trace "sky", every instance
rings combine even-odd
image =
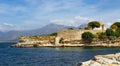
[[[0,31],[18,30],[30,30],[40,28],[48,24],[52,23],[69,26],[76,26],[76,27],[84,23],[87,23],[91,21],[99,21],[103,24],[110,25],[115,22],[120,21],[120,0],[0,0]]]

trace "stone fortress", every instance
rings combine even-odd
[[[105,25],[101,25],[100,28],[95,28],[92,30],[85,30],[79,29],[71,30],[65,29],[67,30],[60,30],[57,32],[57,36],[39,36],[25,37],[27,36],[20,37],[18,43],[14,45],[11,46],[14,47],[47,47],[62,46],[82,46],[83,44],[81,42],[81,37],[82,33],[86,32],[90,32],[94,34],[96,34],[98,32],[104,32],[106,29]]]
[[[78,30],[80,29],[74,30],[62,30],[58,31],[57,36],[55,41],[57,42],[54,44],[60,44],[60,43],[64,44],[68,43],[73,44],[80,44],[81,38],[82,33],[86,32],[90,32],[94,34],[98,33],[99,32],[103,32],[107,29],[104,24],[102,25],[98,28],[94,28],[93,30]],[[78,42],[77,43],[77,41],[78,41]]]

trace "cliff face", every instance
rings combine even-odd
[[[20,37],[18,43],[15,45],[12,46],[17,47],[36,47],[47,46],[51,46],[55,45],[55,36],[33,36],[27,37],[23,36],[25,37]]]
[[[115,54],[102,55],[98,55],[94,57],[94,59],[84,62],[80,63],[79,63],[75,66],[120,66],[120,53],[117,53]]]

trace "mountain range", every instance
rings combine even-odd
[[[78,29],[75,27],[71,26],[67,26],[55,24],[49,24],[41,28],[32,30],[23,31],[19,31],[11,30],[13,31],[4,32],[0,31],[0,40],[16,40],[18,37],[23,36],[28,36],[41,35],[46,35],[59,31],[57,30],[67,29],[73,27],[71,28]],[[77,28],[81,27],[79,28],[84,28],[85,26],[84,25],[86,24],[82,24]]]
[[[12,40],[16,39],[20,36],[27,36],[40,35],[45,35],[53,33],[59,31],[57,30],[66,29],[71,27],[73,26],[67,26],[55,24],[49,24],[41,28],[32,30],[22,31],[18,31],[12,30],[14,31],[2,32],[1,30],[0,35],[0,40]]]

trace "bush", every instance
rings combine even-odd
[[[48,34],[48,36],[57,36],[57,33],[51,33],[53,34]]]
[[[118,37],[120,37],[120,28],[118,28],[115,32],[115,36]]]
[[[110,26],[116,25],[118,29],[119,27],[120,29],[120,22],[116,22],[114,23]]]
[[[104,40],[107,39],[106,33],[102,32],[98,35],[98,37],[100,40]]]
[[[91,43],[94,37],[94,35],[90,32],[85,32],[82,34],[82,38],[83,42],[87,43]]]
[[[110,36],[114,36],[115,34],[115,32],[111,29],[107,29],[106,31],[106,35],[109,37]]]
[[[73,28],[71,27],[69,28],[67,29],[69,30],[73,30]]]
[[[86,30],[87,30],[91,29],[88,27],[83,28]]]
[[[116,30],[118,27],[117,26],[113,24],[113,25],[110,26],[110,28]]]

